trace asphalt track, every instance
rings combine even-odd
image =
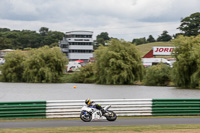
[[[71,127],[90,126],[112,126],[139,125],[169,125],[196,124],[200,124],[200,117],[191,117],[189,118],[143,118],[125,119],[117,119],[116,121],[112,122],[110,122],[106,120],[101,120],[89,122],[83,122],[80,120],[53,120],[35,121],[0,121],[0,129],[17,128],[34,128],[53,127]]]

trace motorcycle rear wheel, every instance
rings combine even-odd
[[[80,115],[80,119],[85,122],[90,122],[92,120],[92,116],[89,112],[85,111],[82,111]]]
[[[117,118],[116,112],[115,114],[113,111],[108,111],[108,114],[109,115],[105,116],[108,121],[115,121]]]

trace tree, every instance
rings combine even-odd
[[[45,46],[36,50],[32,50],[28,55],[28,57],[24,63],[24,67],[23,78],[24,78],[26,82],[38,82],[53,83],[58,82],[58,78],[63,74],[65,67],[65,66],[68,62],[67,58],[66,57],[61,51],[59,47],[50,48],[47,46]]]
[[[105,45],[105,40],[102,38],[98,38],[97,40],[98,46],[100,44]]]
[[[105,40],[110,40],[110,38],[107,32],[102,32],[101,34],[97,35],[97,40],[99,38],[103,38]]]
[[[138,45],[147,43],[146,42],[146,38],[144,36],[143,38],[133,39],[132,43]]]
[[[12,41],[6,38],[2,37],[0,37],[0,50],[5,49],[11,49],[12,47]]]
[[[173,79],[175,84],[180,87],[187,88],[200,88],[200,64],[199,66],[200,60],[199,61],[200,57],[200,35],[199,35],[195,37],[194,36],[190,37],[178,36],[178,38],[173,40],[175,47],[173,54],[176,59],[176,61],[173,65]]]
[[[197,12],[192,14],[188,17],[185,17],[185,18],[181,20],[181,25],[176,29],[180,29],[183,33],[185,36],[198,36],[196,35],[200,34],[200,12]]]
[[[96,39],[98,44],[102,44],[105,45],[105,42],[111,39],[109,38],[111,37],[109,37],[107,32],[102,32],[101,34],[97,35]]]
[[[23,49],[28,47],[37,48],[43,46],[43,44],[41,44],[41,42],[42,38],[40,34],[39,34],[34,31],[26,30],[24,30],[18,33],[19,35],[19,37],[15,40],[17,41],[19,46],[16,47]]]
[[[147,38],[147,42],[151,43],[149,42],[155,42],[155,40],[152,35],[149,35],[148,40]]]
[[[61,51],[59,47],[50,48],[46,46],[38,49],[34,49],[26,53],[23,52],[19,50],[16,51],[8,54],[5,57],[5,63],[2,67],[2,69],[3,81],[10,82],[33,82],[37,83],[40,82],[46,83],[59,82],[59,77],[63,74],[65,67],[65,66],[68,62],[67,58],[66,57]]]
[[[136,49],[135,45],[132,44],[121,40],[121,41],[114,39],[112,39],[110,43],[109,42],[108,47],[102,46],[99,47],[95,52],[95,62],[96,72],[95,76],[98,84],[132,84],[136,81],[142,79],[143,69],[142,61],[137,49]]]
[[[39,31],[42,36],[46,36],[48,34],[49,28],[45,27],[41,27]]]
[[[172,38],[168,33],[166,30],[162,32],[164,33],[160,34],[162,35],[158,37],[157,40],[158,41],[165,41],[163,42],[168,41],[170,41]]]
[[[23,76],[24,66],[23,64],[26,58],[26,57],[25,53],[19,50],[12,52],[8,54],[4,57],[6,61],[5,60],[5,64],[2,67],[2,75],[3,81],[8,82],[22,82],[23,80]]]
[[[44,45],[49,45],[49,46],[56,43],[58,44],[58,42],[60,39],[61,41],[64,36],[64,33],[55,31],[49,31],[47,35],[45,36],[44,37],[41,43]]]
[[[8,28],[0,28],[0,32],[6,32],[11,30]]]

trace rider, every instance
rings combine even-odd
[[[95,102],[90,100],[89,98],[85,100],[86,105],[89,107],[93,106],[98,109],[102,112],[102,114],[103,116],[106,112],[101,106],[100,104],[95,104]]]

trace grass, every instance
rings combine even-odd
[[[59,79],[61,84],[62,83],[73,83],[73,79],[72,81],[73,77],[72,79],[74,73],[65,73],[67,74],[63,74]]]
[[[157,46],[169,47],[173,47],[173,44],[170,42],[155,42],[153,43],[149,43],[135,46],[138,48],[138,49],[141,56],[142,57],[149,52],[152,48],[152,47]]]
[[[96,133],[135,133],[139,133],[143,132],[154,133],[167,132],[165,133],[172,132],[174,133],[179,132],[191,132],[191,133],[200,131],[200,125],[143,125],[135,126],[136,125],[132,126],[96,126],[88,127],[90,126],[84,127],[67,127],[49,128],[29,128],[11,129],[2,129],[1,128],[0,133],[11,133],[9,132],[16,133],[56,133]]]
[[[16,118],[14,119],[0,119],[0,121],[44,121],[59,120],[80,120],[80,118]],[[116,118],[119,119],[136,119],[151,118],[189,118],[196,117],[200,117],[200,116],[123,116],[125,117],[120,116]]]

